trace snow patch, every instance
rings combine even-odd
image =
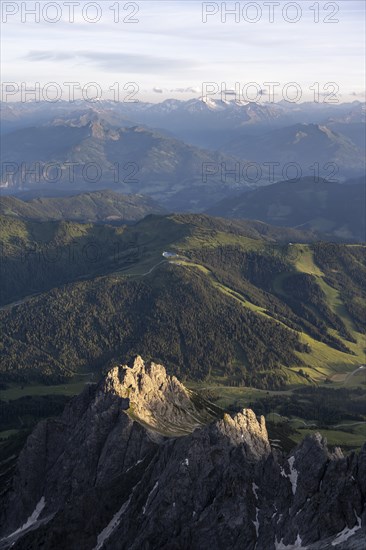
[[[144,515],[146,511],[146,510],[150,503],[151,497],[152,494],[154,493],[158,486],[158,481],[157,481],[154,486],[152,490],[150,492],[146,501],[145,506],[144,504],[142,511]]]
[[[357,523],[351,530],[347,527],[346,527],[339,533],[331,544],[333,545],[331,546],[336,546],[343,542],[347,541],[348,539],[349,538],[355,534],[357,530],[361,529],[361,518],[357,516]]]
[[[187,457],[182,463],[182,465],[190,466],[189,465],[189,460]]]
[[[288,458],[288,462],[290,470],[290,474],[286,474],[285,470],[281,467],[280,470],[281,476],[288,478],[291,482],[293,495],[295,495],[297,487],[298,473],[298,471],[294,468],[295,456]]]
[[[294,495],[295,495],[297,487],[298,473],[298,471],[294,468],[295,456],[288,458],[288,462],[290,467],[290,475],[288,476],[291,482],[292,486],[292,491]]]
[[[254,521],[253,522],[254,525],[256,530],[256,535],[258,538],[259,530],[259,517],[258,519],[259,514],[259,510],[260,509],[256,508],[256,520]]]
[[[207,97],[203,97],[202,99],[203,103],[207,105],[207,107],[211,109],[212,110],[223,110],[228,103],[223,101],[212,99]]]
[[[256,499],[258,500],[258,495],[257,491],[259,487],[253,482],[252,485],[252,490],[254,494]]]
[[[5,540],[19,534],[28,529],[36,523],[44,508],[46,503],[44,496],[43,496],[37,504],[33,512],[28,518],[26,522],[19,528],[15,531],[3,539],[0,540]]]
[[[126,473],[128,472],[142,462],[143,462],[144,458],[143,459],[139,459],[136,463],[129,467],[126,471]]]
[[[110,522],[101,532],[97,538],[97,544],[93,550],[100,550],[105,542],[110,536],[119,524],[121,517],[130,504],[131,496],[122,506],[119,511],[115,514]]]
[[[286,545],[284,545],[283,540],[282,538],[278,543],[275,539],[275,550],[293,550],[299,548],[304,548],[304,550],[307,548],[302,546],[302,541],[300,535],[298,534],[294,544]]]

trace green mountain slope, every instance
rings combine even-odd
[[[118,269],[122,265],[134,262],[139,252],[131,232],[126,239],[125,226],[114,227],[107,225],[81,224],[73,222],[37,222],[22,220],[9,216],[0,216],[1,257],[0,268],[1,285],[0,302],[3,304],[15,301],[31,294],[38,293],[67,282],[96,275],[102,271]]]
[[[164,214],[164,209],[148,197],[140,195],[124,195],[108,190],[104,190],[65,197],[43,198],[37,198],[27,202],[11,196],[0,198],[0,214],[36,221],[55,221],[62,220],[82,222],[118,222],[129,223],[137,221],[150,214]]]
[[[366,294],[364,282],[366,271],[365,246],[334,245],[323,255],[324,244],[305,244],[312,236],[295,230],[272,227],[258,222],[238,222],[193,215],[165,216],[149,216],[134,226],[125,228],[103,227],[104,235],[98,234],[102,226],[89,225],[90,237],[108,240],[113,235],[123,245],[132,242],[139,253],[132,258],[120,257],[116,266],[107,254],[84,279],[61,286],[55,282],[53,273],[38,281],[40,290],[45,282],[54,289],[13,305],[4,306],[0,314],[3,341],[2,380],[27,382],[39,380],[49,383],[62,380],[77,372],[100,372],[122,357],[131,357],[137,353],[165,363],[171,371],[182,377],[277,389],[293,383],[310,383],[353,371],[363,361],[364,343],[361,333],[365,328],[362,307]],[[29,223],[22,226],[23,233],[15,237],[15,227],[5,246],[9,256],[16,239],[37,238],[35,227]],[[63,223],[63,244],[67,242],[65,234],[82,229],[77,225]],[[47,224],[36,225],[42,235]],[[166,250],[177,256],[161,257]],[[21,222],[13,220],[21,233]],[[73,236],[82,240],[85,235]]]
[[[206,216],[161,217],[157,216],[148,216],[146,220],[130,227],[95,224],[82,224],[68,221],[46,222],[36,222],[9,216],[0,216],[0,234],[1,252],[0,275],[3,284],[0,293],[0,305],[12,302],[30,294],[39,293],[64,283],[80,280],[126,268],[132,264],[138,264],[140,272],[147,271],[155,263],[161,261],[162,250],[178,241],[183,243],[184,238],[191,235],[190,246],[199,246],[219,230],[222,238],[235,240],[235,236],[284,241],[289,240],[305,240],[313,237],[299,231],[280,228],[274,228],[258,222],[230,222],[216,220],[212,221]]]

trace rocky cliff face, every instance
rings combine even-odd
[[[81,395],[71,401],[60,418],[40,423],[29,438],[20,456],[12,487],[3,498],[0,510],[0,548],[59,550],[189,549],[232,550],[276,550],[296,548],[323,550],[335,547],[339,550],[364,548],[366,516],[366,447],[357,455],[344,456],[340,450],[330,454],[321,436],[307,437],[288,457],[270,446],[263,417],[258,420],[252,410],[244,410],[233,417],[227,415],[214,419],[215,409],[205,411],[201,402],[173,377],[167,376],[164,367],[136,358],[134,365],[113,368],[101,384],[87,387]]]
[[[125,366],[115,367],[109,372],[101,385],[100,392],[103,396],[107,394],[113,394],[122,398],[128,398],[129,402],[128,415],[148,427],[168,436],[177,436],[184,435],[205,424],[216,417],[218,413],[210,403],[204,402],[180,383],[175,376],[167,376],[164,367],[153,362],[146,365],[141,357],[136,357],[131,367]]]

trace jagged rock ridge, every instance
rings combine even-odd
[[[112,393],[120,397],[129,399],[129,406],[128,413],[132,419],[136,420],[148,427],[157,431],[163,435],[172,436],[185,435],[220,415],[219,409],[207,402],[181,384],[175,376],[168,376],[164,367],[153,362],[146,364],[138,355],[130,366],[122,365],[110,370],[102,384],[100,390],[101,394]]]
[[[287,456],[270,447],[264,419],[257,419],[253,411],[245,409],[232,418],[228,415],[195,429],[183,437],[163,437],[160,419],[172,413],[175,427],[181,413],[188,432],[184,407],[196,411],[189,392],[174,378],[167,377],[164,367],[136,359],[131,367],[123,366],[111,370],[101,384],[88,386],[83,393],[69,403],[61,417],[41,422],[30,436],[19,458],[12,486],[2,498],[0,510],[0,548],[70,550],[176,549],[265,550],[300,548],[323,550],[334,547],[339,550],[364,548],[366,516],[366,445],[360,453],[344,457],[340,450],[330,453],[320,435],[308,437]],[[154,412],[159,420],[153,422]]]

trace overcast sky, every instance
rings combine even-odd
[[[303,88],[303,100],[311,99],[314,93],[309,89],[315,81],[320,83],[320,93],[327,82],[335,82],[339,87],[338,97],[343,101],[362,99],[365,90],[364,55],[365,27],[364,1],[320,2],[319,23],[315,23],[314,1],[298,0],[302,10],[299,22],[289,23],[283,18],[282,9],[286,2],[274,7],[274,23],[269,22],[269,7],[260,2],[253,2],[263,10],[256,23],[248,23],[241,12],[239,23],[231,15],[222,23],[222,13],[208,15],[206,24],[202,20],[202,2],[195,0],[176,1],[172,0],[137,0],[138,13],[132,14],[134,6],[124,9],[126,2],[100,1],[100,21],[91,23],[82,18],[82,7],[89,2],[80,0],[75,8],[74,23],[69,23],[69,9],[63,1],[58,2],[59,12],[50,5],[44,17],[40,12],[40,22],[34,22],[34,16],[28,15],[26,22],[22,22],[21,2],[2,2],[2,82],[48,83],[79,82],[83,85],[94,80],[101,86],[104,99],[112,99],[113,93],[107,89],[117,81],[122,89],[127,82],[135,82],[139,88],[138,99],[156,101],[171,97],[184,99],[201,95],[202,82],[225,82],[227,88],[233,88],[237,81],[241,87],[250,82],[255,82],[265,90],[265,82],[281,82],[277,99],[281,99],[281,88],[287,83],[295,81]],[[109,8],[120,4],[119,22],[114,22],[116,14]],[[256,14],[253,6],[247,10],[247,18],[254,19]],[[288,8],[287,16],[290,20],[296,16],[295,8]],[[91,7],[86,14],[91,19],[97,15],[96,9]],[[327,16],[331,19],[339,19],[338,23],[324,23]],[[222,4],[213,2],[208,10],[215,10]],[[55,18],[61,15],[60,21],[53,23],[44,19]],[[139,21],[134,23],[122,22],[125,17]],[[8,15],[5,23],[6,13],[19,8],[18,13]],[[56,2],[40,2],[41,9],[47,4],[56,4]],[[26,2],[28,8],[33,8],[36,2]],[[227,2],[227,8],[233,7],[236,2]],[[249,2],[240,2],[242,9]],[[120,91],[120,97],[124,98],[126,92]],[[338,4],[339,12],[333,13]]]

